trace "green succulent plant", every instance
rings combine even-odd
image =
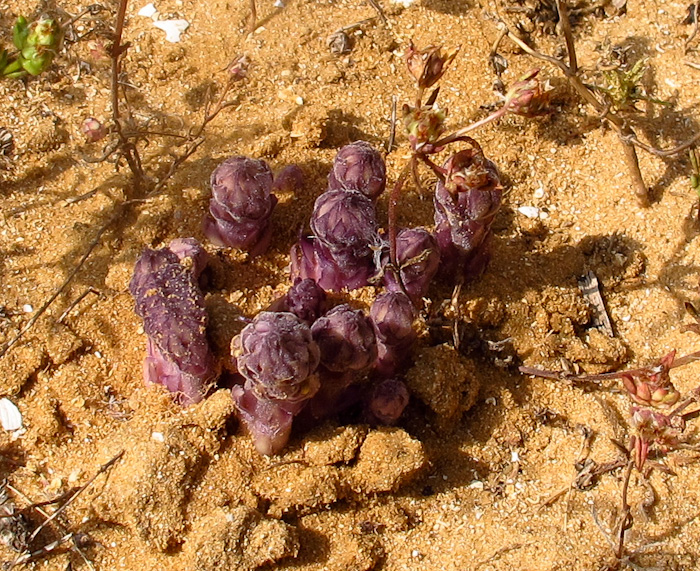
[[[39,20],[29,23],[24,16],[19,16],[13,28],[13,44],[19,53],[11,54],[3,48],[0,54],[0,72],[4,77],[18,78],[29,74],[33,76],[39,75],[49,67],[58,48],[60,41],[60,29],[54,20],[43,16]]]

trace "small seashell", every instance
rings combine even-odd
[[[0,401],[0,423],[5,431],[12,431],[20,429],[23,426],[21,413],[15,404],[7,398],[2,398]]]
[[[142,7],[137,13],[140,16],[147,17],[151,17],[155,14],[157,13],[157,9],[153,3],[149,3]]]

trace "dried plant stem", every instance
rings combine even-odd
[[[559,10],[561,27],[567,47],[569,61],[569,65],[557,58],[538,52],[532,48],[516,35],[505,27],[505,22],[500,24],[502,32],[525,52],[533,57],[554,65],[562,71],[580,97],[613,126],[618,133],[623,149],[625,161],[631,176],[635,194],[643,206],[649,205],[648,189],[643,179],[639,166],[637,154],[632,142],[636,137],[634,132],[621,117],[611,112],[605,104],[597,98],[593,92],[585,85],[578,75],[577,61],[573,39],[568,19],[568,13],[564,3],[558,0],[557,5]]]
[[[83,485],[79,487],[73,495],[62,505],[34,530],[29,539],[30,543],[35,538],[42,529],[57,517],[81,494],[88,488],[90,487],[97,477],[108,470],[118,461],[122,458],[125,452],[123,449],[106,463],[102,465],[94,475]]]
[[[111,53],[111,97],[112,117],[114,128],[119,140],[119,151],[127,162],[134,178],[134,195],[138,196],[146,179],[136,145],[123,131],[120,112],[120,91],[121,57],[128,48],[129,44],[122,44],[122,37],[128,0],[120,0],[118,9]]]
[[[619,527],[617,535],[617,543],[615,553],[616,559],[622,560],[624,556],[625,531],[630,528],[632,523],[631,509],[628,500],[628,493],[632,470],[634,466],[634,461],[630,458],[627,463],[623,479],[621,498],[621,510]]]
[[[0,351],[0,358],[4,357],[7,352],[17,343],[45,312],[69,285],[97,246],[100,242],[103,235],[120,217],[123,212],[123,208],[116,208],[112,216],[98,230],[95,236],[88,246],[85,252],[75,266],[54,293],[36,312],[25,325]]]

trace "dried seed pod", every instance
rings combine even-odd
[[[354,190],[362,193],[371,199],[376,200],[384,190],[386,185],[386,168],[385,163],[379,152],[366,141],[357,141],[340,148],[334,160],[333,166],[328,178],[328,190]]]
[[[271,193],[273,185],[273,174],[265,161],[239,156],[234,156],[226,160],[214,170],[211,176],[212,198],[210,202],[210,214],[204,219],[203,228],[206,237],[216,245],[238,248],[249,252],[251,256],[263,253],[269,244],[271,233],[269,219],[277,200]]]
[[[377,355],[377,348],[376,339],[372,323],[368,317],[360,310],[354,310],[347,304],[337,306],[316,321],[311,328],[312,334],[321,351],[321,364],[329,370],[334,372],[341,373],[366,369],[375,362]]]

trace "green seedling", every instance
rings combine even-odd
[[[616,111],[638,111],[635,105],[639,101],[646,101],[662,105],[670,105],[670,103],[665,101],[656,99],[648,96],[641,82],[648,68],[647,59],[643,58],[635,63],[629,70],[623,70],[619,68],[603,71],[603,76],[607,85],[597,87],[608,96],[611,107]]]
[[[37,21],[29,23],[25,17],[19,15],[13,29],[13,44],[19,53],[9,54],[4,48],[0,54],[0,73],[4,77],[19,78],[29,74],[33,76],[39,75],[49,67],[58,48],[60,41],[59,27],[53,19],[42,17]]]

